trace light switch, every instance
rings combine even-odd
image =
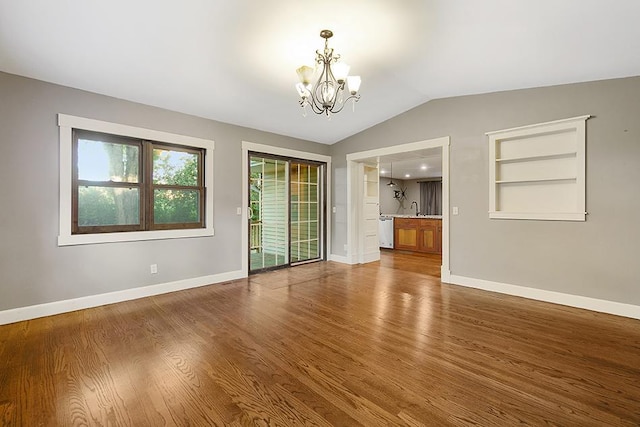
[[[457,206],[453,206],[455,207],[452,207],[452,213],[453,215],[457,215],[459,214],[459,210]]]
[[[332,207],[332,213],[336,213],[337,211],[337,207],[333,206],[335,207]]]
[[[236,214],[238,215],[242,215],[242,209],[241,207],[237,207],[236,210]]]

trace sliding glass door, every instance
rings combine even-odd
[[[249,260],[250,272],[254,272],[323,259],[324,246],[324,165],[252,153],[250,157],[249,180]]]
[[[321,212],[320,185],[320,166],[311,164],[292,162],[290,166],[290,210],[291,214],[290,225],[290,254],[292,263],[313,260],[321,258],[320,249]]]
[[[287,178],[288,170],[286,161],[274,159],[251,156],[249,184],[250,203],[249,210],[250,215],[249,248],[250,271],[260,270],[289,264],[288,251],[288,205]]]

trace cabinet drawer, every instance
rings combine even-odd
[[[395,218],[394,220],[394,224],[395,228],[405,228],[410,227],[408,228],[415,227],[417,224],[417,220],[410,218]]]
[[[435,219],[419,219],[419,226],[423,227],[428,226],[437,226],[439,220]]]

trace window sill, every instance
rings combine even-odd
[[[214,232],[213,228],[198,229],[168,230],[110,233],[90,234],[62,235],[58,236],[58,246],[67,246],[93,244],[98,244],[124,242],[154,240],[201,237],[209,237],[214,236]]]

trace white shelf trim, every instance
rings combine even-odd
[[[537,128],[542,128],[559,125],[564,125],[579,121],[585,121],[591,117],[591,115],[585,115],[581,116],[570,118],[529,125],[500,130],[486,132],[485,135],[490,136],[496,134],[503,134],[510,133],[514,131],[533,130]]]
[[[545,160],[557,158],[570,157],[574,157],[577,155],[577,151],[568,151],[565,152],[541,155],[529,156],[518,157],[506,158],[496,158],[495,161],[500,163],[513,162],[519,162],[532,161]]]
[[[495,181],[496,184],[500,184],[523,183],[545,182],[556,181],[568,181],[577,180],[576,175],[571,177],[557,177],[541,178],[537,178],[517,180],[499,180]]]
[[[584,221],[587,214],[587,212],[543,212],[514,212],[490,211],[488,216],[492,219],[517,219],[540,220],[553,220],[576,221]]]

